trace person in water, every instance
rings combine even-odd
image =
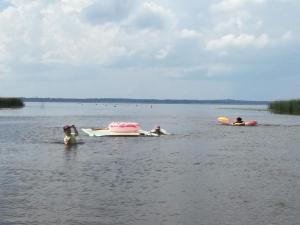
[[[72,144],[76,144],[76,136],[78,136],[78,132],[75,126],[76,125],[70,125],[72,126],[67,125],[63,127],[63,128],[65,135],[64,140],[64,144],[68,145]],[[72,127],[74,131],[74,133],[72,133],[72,132]]]
[[[154,133],[160,135],[164,135],[165,134],[161,129],[159,125],[155,127],[156,128],[152,130],[151,133]]]
[[[245,125],[245,123],[242,119],[241,117],[237,117],[236,121],[232,124],[237,125],[241,125],[241,126]]]

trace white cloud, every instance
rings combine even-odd
[[[264,34],[259,35],[261,36],[257,36],[246,34],[235,35],[233,34],[228,34],[218,39],[214,39],[207,42],[206,48],[209,50],[221,49],[230,48],[242,48],[254,46],[255,47],[263,47],[269,44],[270,42],[268,35]]]
[[[163,59],[167,57],[172,48],[170,45],[167,45],[167,46],[159,50],[158,51],[156,55],[156,58],[159,59]]]
[[[0,54],[0,59],[13,60],[23,63],[55,63],[78,64],[104,64],[109,63],[116,57],[127,54],[126,50],[118,41],[118,36],[120,32],[120,27],[115,24],[98,26],[91,26],[84,23],[79,19],[78,14],[71,12],[66,12],[64,8],[68,1],[62,3],[44,4],[36,2],[23,6],[21,4],[13,8],[12,7],[5,10],[0,14],[0,38],[1,42],[0,47],[2,50]],[[14,26],[9,25],[14,23]]]
[[[217,32],[228,31],[228,30],[233,28],[239,30],[240,30],[245,26],[242,18],[241,18],[237,16],[236,17],[232,17],[225,21],[221,21],[217,24],[215,29],[216,29]]]
[[[216,76],[222,76],[228,74],[233,77],[237,77],[241,74],[248,76],[262,75],[266,69],[255,64],[239,66],[239,62],[254,62],[258,57],[265,65],[290,58],[295,59],[299,58],[298,53],[299,34],[298,29],[300,23],[295,19],[300,9],[300,3],[295,0],[255,0],[227,0],[201,1],[191,0],[188,5],[184,0],[78,0],[12,0],[0,5],[0,79],[10,80],[14,83],[25,80],[33,85],[38,79],[63,83],[71,77],[78,82],[90,78],[90,87],[95,87],[96,83],[111,77],[103,88],[103,92],[107,94],[109,83],[119,82],[118,78],[123,77],[122,83],[134,79],[138,79],[147,86],[147,82],[154,77],[152,68],[155,68],[155,84],[162,85],[169,80],[164,75],[168,73],[186,80],[203,81],[207,79],[213,82]],[[299,71],[298,64],[288,60],[289,72]],[[0,81],[0,91],[9,90],[4,83]],[[286,74],[277,68],[273,74]],[[246,49],[241,56],[239,49]],[[286,52],[286,57],[281,56],[281,52]],[[186,84],[197,84],[187,81]],[[181,94],[173,92],[177,97]],[[278,17],[279,13],[285,16]],[[177,85],[181,82],[177,79]]]
[[[183,29],[179,31],[179,37],[186,39],[192,38],[191,39],[195,38],[199,38],[203,36],[202,34],[194,30],[190,29]]]
[[[263,45],[265,39],[268,32],[263,26],[263,22],[260,16],[258,16],[250,5],[261,4],[267,0],[223,0],[211,6],[212,11],[213,25],[214,36],[224,36],[222,42],[231,42],[236,43],[232,45],[243,45],[243,43],[253,42],[257,42],[259,45]],[[266,34],[260,38],[254,37],[261,33]]]
[[[129,19],[127,23],[136,27],[140,29],[168,29],[173,28],[176,24],[176,18],[172,12],[172,11],[156,3],[152,2],[146,2],[141,5],[141,6]]]
[[[88,6],[92,4],[92,1],[90,0],[71,0],[73,1],[67,0],[61,0],[62,4],[62,8],[66,13],[77,12],[77,13],[81,12],[81,10]]]
[[[242,8],[250,4],[261,4],[266,2],[268,0],[223,0],[219,2],[211,5],[211,9],[212,11],[221,12],[227,12],[237,10]]]

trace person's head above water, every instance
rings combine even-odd
[[[73,126],[65,125],[63,128],[64,132],[67,133],[71,133],[71,127]]]
[[[236,121],[237,120],[239,122],[243,121],[242,120],[242,118],[241,117],[237,117]]]

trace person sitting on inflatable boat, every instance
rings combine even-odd
[[[76,144],[76,136],[78,136],[78,132],[75,126],[76,125],[70,125],[72,126],[67,125],[63,127],[63,128],[65,135],[64,140],[64,144],[68,145],[72,144]],[[71,130],[71,129],[73,128],[74,132],[73,134]]]
[[[241,117],[237,117],[236,122],[233,123],[233,125],[244,126],[245,124],[245,123],[242,119]]]

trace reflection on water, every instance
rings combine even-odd
[[[295,225],[300,223],[299,211],[300,207],[299,189],[300,185],[300,158],[299,145],[300,117],[296,117],[270,114],[266,111],[226,109],[222,106],[208,105],[135,105],[121,104],[116,105],[105,104],[51,104],[45,103],[43,107],[33,103],[21,110],[0,110],[0,151],[1,155],[0,172],[0,224],[18,225],[23,224],[86,224],[141,224],[145,225],[162,224],[168,225],[181,224],[189,225],[200,224],[222,224],[239,225],[276,224]],[[110,121],[138,121],[146,131],[153,128],[156,123],[175,135],[156,138],[150,137],[111,137],[99,138],[89,137],[80,131],[79,144],[72,146],[64,146],[62,128],[63,124],[75,124],[80,128],[106,126]],[[216,124],[216,118],[223,115],[233,118],[241,116],[246,120],[258,119],[259,127],[240,127],[224,126]]]

